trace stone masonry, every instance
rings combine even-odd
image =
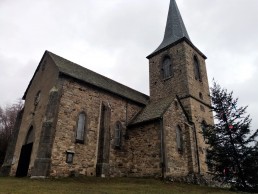
[[[185,27],[175,0],[170,0],[170,5],[164,39],[157,49],[147,57],[149,61],[149,84],[150,92],[149,96],[121,84],[52,53],[48,51],[45,52],[24,94],[25,106],[16,123],[16,134],[9,148],[1,174],[16,176],[29,176],[35,178],[76,176],[125,177],[149,177],[168,178],[172,180],[185,180],[189,177],[201,177],[207,175],[206,154],[207,146],[201,132],[206,129],[204,124],[213,124],[213,117],[210,108],[211,104],[206,66],[206,57],[191,41]]]
[[[77,172],[84,175],[95,176],[96,174],[95,170],[97,154],[99,129],[100,111],[102,102],[106,102],[111,107],[110,136],[111,148],[113,140],[115,124],[118,120],[125,125],[141,108],[139,105],[103,91],[99,91],[92,87],[83,84],[79,84],[71,79],[69,79],[64,81],[62,98],[61,98],[54,144],[52,152],[52,159],[51,176],[69,176],[73,172]],[[83,110],[87,116],[86,125],[85,144],[75,143],[75,134],[78,116]],[[74,160],[73,164],[66,164],[66,153],[68,150],[74,152]],[[115,151],[111,151],[110,158],[114,158]]]

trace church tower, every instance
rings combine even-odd
[[[151,102],[155,101],[159,101],[165,98],[170,97],[179,99],[190,121],[193,125],[196,132],[197,151],[199,163],[199,172],[202,173],[207,172],[207,168],[205,162],[206,158],[205,149],[206,146],[201,131],[205,129],[205,124],[213,124],[213,117],[210,108],[210,100],[208,80],[205,61],[206,57],[191,41],[183,21],[175,0],[170,0],[170,4],[165,32],[163,41],[156,50],[147,57],[149,60],[149,74],[150,98]]]

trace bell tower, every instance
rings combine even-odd
[[[163,40],[156,50],[147,57],[149,60],[149,73],[150,101],[157,101],[169,97],[174,98],[178,97],[186,112],[190,121],[192,122],[196,130],[197,138],[196,136],[197,141],[200,161],[200,172],[206,172],[207,168],[205,162],[205,148],[206,146],[202,134],[200,133],[203,129],[202,123],[213,124],[213,117],[210,108],[210,101],[209,88],[205,61],[206,57],[191,41],[185,26],[179,10],[175,0],[170,0],[170,4],[164,36]]]

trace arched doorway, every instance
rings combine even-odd
[[[27,134],[24,145],[22,146],[20,155],[17,169],[16,173],[16,177],[23,177],[27,176],[30,162],[31,154],[33,146],[34,135],[34,131],[33,126],[31,126]]]

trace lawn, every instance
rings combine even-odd
[[[235,194],[227,190],[222,189],[218,189],[201,186],[187,184],[177,183],[165,183],[159,180],[149,179],[123,178],[115,178],[107,179],[91,177],[71,178],[53,179],[33,180],[28,178],[24,178],[0,177],[0,194],[132,194],[136,193],[141,194],[204,194]]]

